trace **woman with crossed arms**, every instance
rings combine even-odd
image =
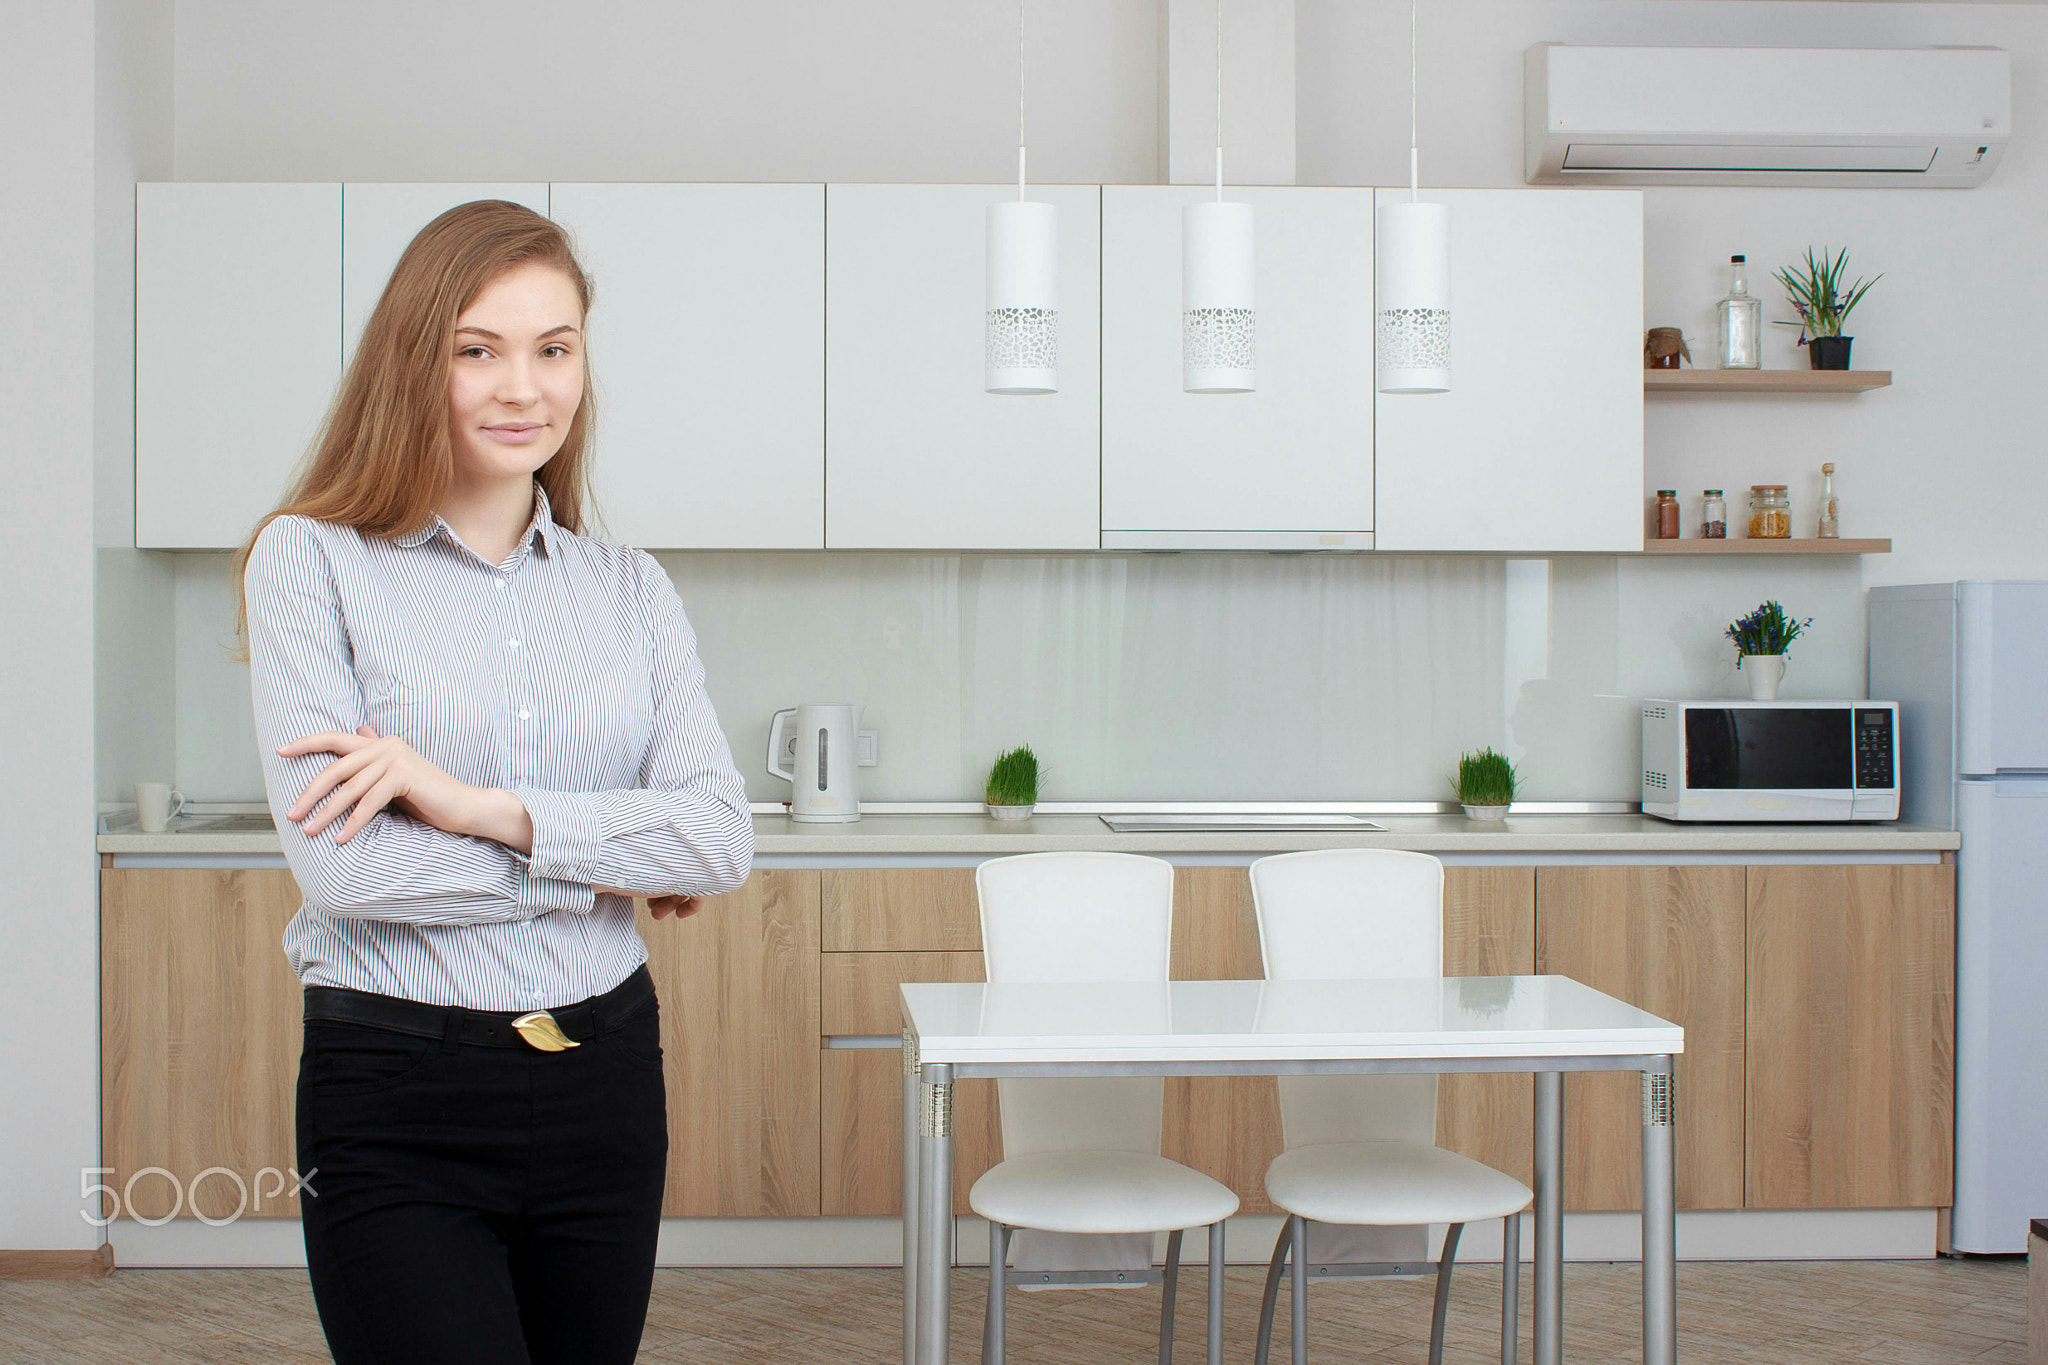
[[[237,557],[268,798],[304,901],[283,943],[306,994],[296,1120],[307,1264],[323,1326],[339,1365],[609,1363],[634,1359],[649,1299],[668,1144],[658,1009],[631,898],[648,897],[654,920],[691,915],[705,896],[738,888],[748,875],[754,839],[743,787],[707,696],[693,633],[667,575],[648,554],[584,535],[592,403],[584,330],[592,290],[561,227],[519,205],[486,200],[453,208],[420,231],[395,268],[302,474]]]

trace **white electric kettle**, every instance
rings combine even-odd
[[[807,704],[775,712],[769,730],[766,760],[769,775],[793,782],[791,820],[798,822],[831,823],[853,822],[860,819],[857,780],[860,704]],[[788,735],[783,718],[794,716],[793,769],[782,762]]]

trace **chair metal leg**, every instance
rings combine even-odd
[[[1255,1353],[1255,1365],[1267,1365],[1275,1313],[1280,1276],[1286,1263],[1291,1234],[1291,1220],[1283,1223],[1270,1261],[1262,1298],[1262,1306]]]
[[[1306,1220],[1297,1215],[1290,1218],[1291,1297],[1291,1357],[1293,1365],[1306,1365]]]
[[[1223,1286],[1225,1247],[1225,1223],[1220,1219],[1209,1227],[1208,1340],[1208,1365],[1223,1365]]]
[[[1005,1293],[1007,1278],[1007,1251],[1011,1229],[991,1219],[990,1226],[990,1275],[982,1354],[983,1365],[1003,1365],[1005,1354]]]
[[[1442,1365],[1443,1344],[1451,1280],[1455,1263],[1455,1254],[1462,1232],[1463,1223],[1453,1223],[1448,1226],[1437,1270],[1432,1322],[1429,1365]]]
[[[1171,1365],[1173,1345],[1177,1283],[1183,1231],[1175,1228],[1169,1235],[1163,1272],[1163,1296],[1160,1338],[1160,1365]]]
[[[1519,1278],[1520,1214],[1510,1214],[1503,1221],[1503,1272],[1501,1365],[1516,1365],[1518,1349]]]

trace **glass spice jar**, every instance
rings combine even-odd
[[[1790,504],[1786,485],[1752,485],[1751,490],[1748,534],[1750,538],[1789,538],[1791,530]]]
[[[1703,514],[1700,536],[1704,539],[1726,539],[1726,506],[1723,489],[1711,488],[1703,491]]]
[[[1674,489],[1657,490],[1656,517],[1656,539],[1680,539],[1680,508]]]

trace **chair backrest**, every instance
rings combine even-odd
[[[1266,976],[1273,980],[1428,977],[1442,976],[1442,863],[1429,855],[1395,850],[1343,849],[1282,855],[1254,861],[1250,873]],[[1434,1074],[1410,1075],[1283,1077],[1279,1083],[1283,1140],[1288,1148],[1324,1143],[1396,1140],[1434,1143],[1437,1078]]]
[[[986,978],[995,983],[1066,981],[1160,983],[1169,979],[1173,869],[1165,860],[1117,853],[1059,852],[999,858],[979,864],[976,874]],[[1005,1158],[1050,1151],[1159,1151],[1165,1087],[1161,1078],[1036,1078],[999,1081],[999,1109]]]

